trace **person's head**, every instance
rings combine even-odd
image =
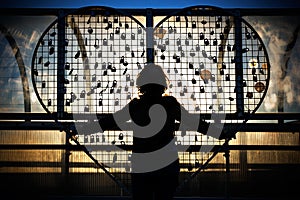
[[[168,79],[163,70],[160,66],[152,63],[150,63],[145,66],[143,70],[139,73],[137,78],[136,80],[136,84],[139,90],[139,93],[142,95],[146,94],[147,95],[162,95],[168,87]]]

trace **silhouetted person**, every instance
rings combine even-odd
[[[175,97],[164,95],[168,87],[168,79],[160,66],[153,64],[147,64],[139,74],[136,80],[136,84],[139,91],[139,98],[134,98],[122,109],[114,114],[113,118],[104,118],[99,120],[102,129],[105,130],[115,126],[122,128],[122,124],[131,119],[133,132],[132,167],[132,195],[134,200],[160,199],[165,200],[173,199],[174,194],[178,185],[178,178],[180,169],[177,148],[176,149],[174,134],[178,127],[175,122],[177,121],[193,127],[200,132],[205,133],[209,124],[203,121],[199,123],[199,119],[191,116],[180,104]]]

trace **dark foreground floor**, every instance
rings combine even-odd
[[[50,196],[46,199],[49,200],[131,200],[131,198],[129,197],[118,197],[100,196]],[[273,198],[275,197],[267,198],[268,197],[260,198],[255,198],[237,197],[194,197],[175,197],[174,200],[272,200],[283,199],[281,198]],[[291,198],[287,197],[286,199],[299,199],[297,198]]]

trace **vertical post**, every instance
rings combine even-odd
[[[59,119],[63,119],[64,115],[64,100],[65,88],[64,84],[65,74],[64,68],[65,60],[65,22],[64,11],[60,10],[58,14],[58,23],[57,27],[58,35],[57,54],[57,118]]]
[[[71,153],[69,148],[71,144],[70,144],[69,140],[70,140],[69,134],[68,133],[64,133],[66,134],[65,137],[65,141],[66,139],[65,143],[66,147],[64,155],[64,165],[62,169],[62,173],[65,174],[69,174],[69,169],[70,155]]]
[[[64,83],[65,75],[65,71],[64,67],[65,61],[65,28],[66,24],[65,19],[65,15],[63,10],[59,10],[58,15],[57,31],[58,33],[57,55],[57,119],[59,120],[64,118],[64,101],[65,87]],[[64,162],[64,164],[62,168],[62,173],[64,174],[68,174],[69,172],[69,157],[70,153],[68,148],[66,148],[64,154],[62,162]],[[65,144],[66,146],[70,145],[69,142],[69,138],[68,133],[65,133]],[[64,130],[62,131],[66,131],[68,130]]]
[[[277,107],[278,113],[283,113],[284,111],[284,99],[285,95],[284,91],[280,90],[278,92],[278,105]],[[284,120],[283,119],[279,119],[278,122],[279,123],[284,123]]]
[[[146,38],[147,56],[147,63],[154,63],[154,43],[153,38],[154,40],[153,33],[153,13],[151,8],[148,8],[146,11]]]
[[[238,9],[235,13],[234,19],[235,31],[235,44],[236,46],[235,59],[236,85],[236,100],[237,112],[238,116],[243,116],[244,114],[244,110],[243,83],[243,69],[242,46],[242,26],[240,14],[239,10]]]
[[[225,177],[226,175],[225,180],[225,191],[226,199],[229,199],[230,197],[230,156],[229,145],[229,141],[230,140],[226,139],[224,147],[225,147],[225,151],[224,155],[225,159],[225,164],[226,172]]]

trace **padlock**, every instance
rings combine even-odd
[[[254,98],[253,97],[253,93],[251,92],[247,92],[246,97],[250,99]]]
[[[102,51],[100,51],[102,50],[98,51],[98,56],[97,54],[98,58],[100,58],[102,57]]]
[[[227,47],[227,51],[231,51],[232,49],[230,44],[228,44]]]
[[[105,37],[103,40],[103,45],[106,46],[108,45],[107,39]]]
[[[94,143],[95,142],[94,135],[91,135],[90,138],[90,143]]]
[[[178,45],[178,49],[177,47],[178,51],[180,51],[182,52],[182,46],[180,45]]]
[[[214,39],[213,41],[213,45],[216,46],[218,45],[217,39]]]
[[[120,29],[121,28],[117,27],[115,29],[115,34],[119,34],[120,33]]]
[[[224,40],[224,34],[222,33],[221,32],[219,36],[220,40]]]
[[[166,38],[165,40],[165,44],[168,45],[169,45],[169,38]]]
[[[113,157],[113,161],[111,162],[115,163],[117,160],[117,153],[115,153]]]
[[[196,28],[196,21],[192,21],[192,28]]]
[[[118,23],[118,17],[114,17],[113,23],[114,21],[114,23]]]
[[[220,85],[218,88],[218,93],[223,93],[223,89]]]
[[[253,81],[256,82],[258,81],[257,75],[255,75],[257,74],[253,75]]]
[[[122,132],[121,134],[120,132],[119,136],[119,140],[123,140],[123,136],[124,137]]]
[[[204,69],[204,63],[202,62],[200,62],[199,67],[200,69]]]
[[[200,47],[199,44],[196,44],[196,51],[200,51]]]
[[[106,62],[103,62],[102,65],[102,70],[105,70],[106,68]]]
[[[200,92],[203,93],[205,93],[205,90],[203,86],[200,87]]]
[[[84,108],[84,112],[89,112],[89,105],[86,105]]]
[[[228,74],[226,74],[226,78],[225,79],[226,81],[230,81],[230,75]]]
[[[141,34],[142,32],[142,28],[140,27],[138,27],[138,34]]]
[[[223,111],[223,105],[221,103],[218,108],[220,110],[218,111]]]
[[[134,86],[134,80],[132,78],[130,81],[130,86]]]
[[[192,84],[196,84],[196,81],[194,77],[192,80]]]
[[[220,69],[220,75],[224,75],[224,70],[222,69]]]
[[[121,56],[120,63],[124,63],[124,56]]]
[[[126,34],[124,33],[121,34],[121,39],[124,40],[126,39]]]
[[[88,143],[89,141],[89,136],[85,135],[84,138],[84,143]]]
[[[204,35],[201,31],[199,38],[200,36],[200,40],[204,40]]]
[[[216,63],[217,63],[217,57],[215,56],[213,56],[213,62]]]
[[[78,80],[78,75],[76,73],[74,77],[74,82],[77,82]]]
[[[86,92],[87,91],[83,90],[82,91],[80,94],[80,98],[85,98]]]
[[[178,87],[182,87],[182,81],[178,81],[177,84]]]
[[[223,44],[222,46],[220,43],[218,50],[219,48],[219,52],[223,52],[224,50]]]
[[[222,62],[222,69],[226,69],[226,63],[224,62]]]
[[[194,50],[193,47],[190,51],[190,56],[193,57],[196,55]]]
[[[118,106],[119,104],[119,99],[117,98],[116,97],[115,104],[113,105]]]
[[[178,37],[176,42],[177,46],[181,45],[181,39],[179,38]]]
[[[195,162],[195,168],[200,168],[200,164],[198,159],[196,159]]]
[[[99,79],[97,82],[97,88],[100,88],[101,87],[101,83]]]
[[[185,45],[188,46],[189,46],[189,40],[187,39],[185,39]]]
[[[128,100],[131,99],[131,93],[129,91],[127,94],[127,98]]]
[[[92,82],[95,82],[96,80],[96,74],[93,74],[92,77]]]
[[[130,74],[126,74],[126,81],[130,81]]]
[[[90,26],[88,29],[88,33],[91,34],[93,33],[93,30]]]
[[[195,93],[194,91],[191,95],[191,99],[194,101],[196,101]]]
[[[108,17],[106,15],[103,19],[103,23],[108,23]]]
[[[209,79],[213,82],[215,82],[215,75],[213,74],[211,74],[211,79]]]
[[[182,49],[181,47],[181,57],[185,57],[185,53]]]
[[[112,87],[116,87],[117,85],[117,80],[114,80],[112,86]]]
[[[46,81],[42,81],[42,88],[45,88],[46,86]]]
[[[111,72],[116,72],[116,67],[112,66],[114,67],[111,67]]]
[[[217,99],[217,95],[216,92],[213,92],[212,97],[212,99]]]
[[[188,92],[187,87],[188,86],[184,86],[183,91],[185,93],[187,93]]]
[[[204,40],[204,44],[207,46],[210,44],[208,39],[206,37]]]
[[[183,91],[180,91],[180,96],[184,96],[185,95]]]
[[[48,101],[47,105],[50,106],[52,105],[52,103],[51,99],[48,99]]]
[[[144,46],[145,44],[144,39],[141,39],[140,42],[140,46]]]
[[[114,40],[114,34],[112,33],[110,33],[110,40]]]
[[[71,94],[71,101],[69,102],[73,103],[77,98],[77,97],[73,92],[69,93]]]
[[[189,62],[189,69],[194,69],[194,64],[191,62]]]
[[[107,69],[111,69],[112,67],[112,63],[110,62],[108,62]]]
[[[65,64],[65,70],[70,70],[70,64],[71,63],[67,62]]]
[[[110,94],[113,94],[114,92],[114,88],[112,86],[110,89]]]
[[[98,135],[96,135],[96,143],[99,142],[100,142],[100,136]]]
[[[120,94],[121,92],[121,86],[119,86],[119,87],[116,92],[116,93]]]
[[[135,40],[136,39],[135,34],[136,33],[131,33],[131,40]]]

